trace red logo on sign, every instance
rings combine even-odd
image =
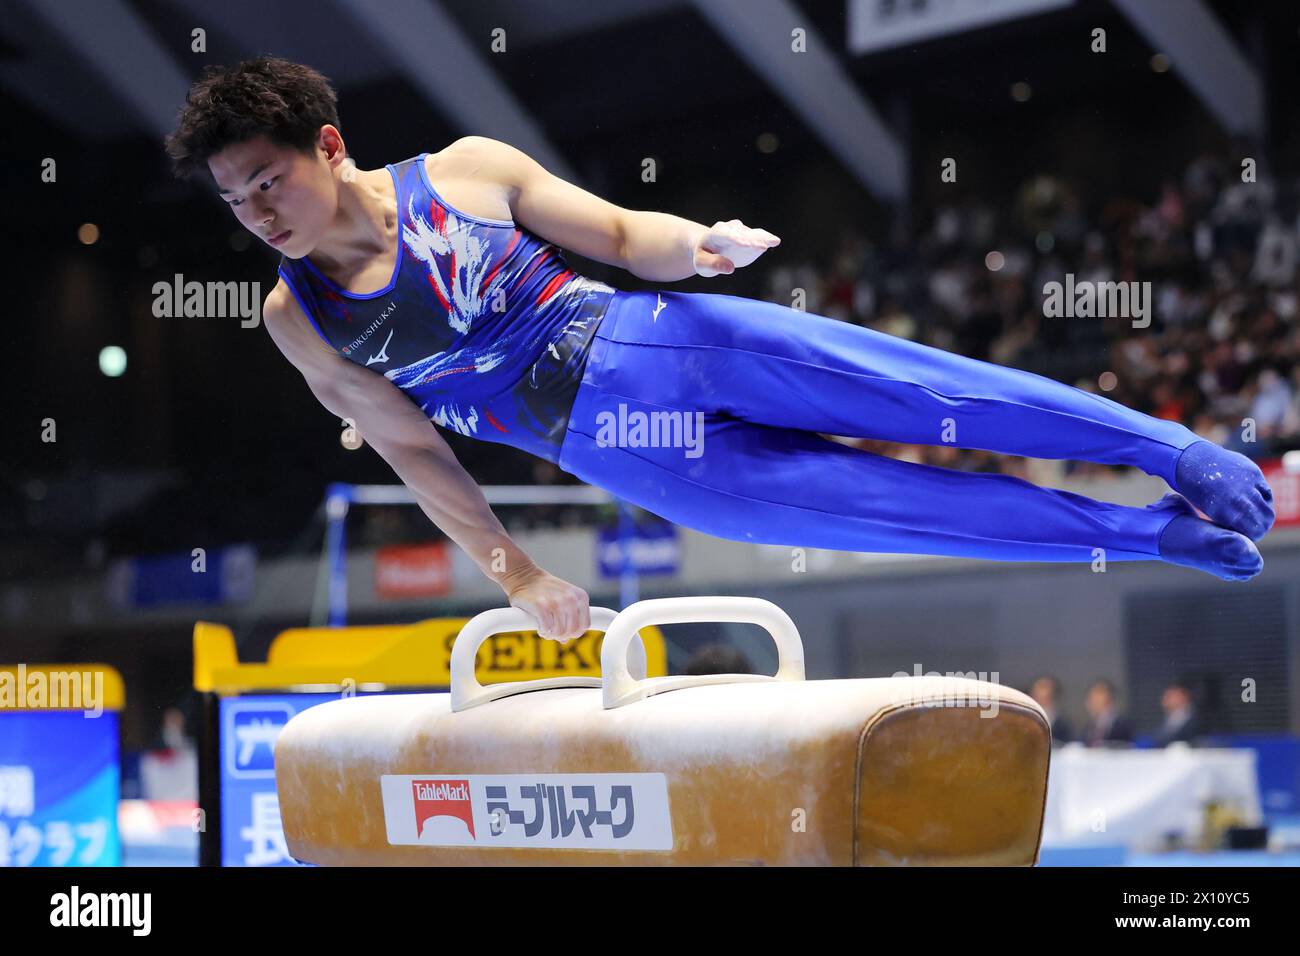
[[[436,817],[451,817],[464,821],[471,837],[475,837],[470,789],[467,780],[416,780],[412,782],[417,836],[422,835],[426,821]]]
[[[374,586],[378,597],[395,599],[443,595],[451,591],[451,562],[445,541],[422,545],[401,545],[382,547],[376,552],[374,568]]]

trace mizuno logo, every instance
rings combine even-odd
[[[378,354],[371,356],[366,363],[366,367],[376,363],[387,363],[390,359],[386,352],[387,347],[393,336],[395,330],[390,330],[389,334]]]
[[[657,304],[653,313],[652,322],[657,320],[658,314],[666,307],[666,303],[663,302],[661,295],[657,295]]]

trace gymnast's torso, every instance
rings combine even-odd
[[[568,267],[559,248],[510,221],[473,216],[447,204],[429,182],[423,154],[386,167],[395,184],[398,214],[398,249],[393,274],[383,289],[367,294],[349,293],[306,259],[281,258],[279,272],[320,336],[342,357],[386,376],[435,423],[465,436],[512,445],[555,463],[594,335],[616,290],[605,284],[579,275]]]

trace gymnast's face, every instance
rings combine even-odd
[[[288,257],[296,259],[304,257],[316,247],[336,215],[339,200],[336,173],[341,168],[345,155],[342,143],[333,127],[327,126],[310,154],[275,143],[262,136],[227,147],[209,159],[208,164],[222,199],[228,204],[241,224],[257,237]]]

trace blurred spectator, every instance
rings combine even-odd
[[[1175,682],[1164,689],[1161,700],[1161,707],[1165,714],[1164,722],[1153,736],[1154,744],[1162,747],[1177,741],[1190,742],[1204,733],[1198,716],[1192,702],[1192,697],[1189,689],[1183,682]]]
[[[154,741],[155,747],[141,755],[139,768],[141,795],[144,799],[166,801],[197,799],[198,779],[197,751],[194,744],[186,732],[186,719],[181,708],[171,706],[164,710],[159,732]]]
[[[1133,743],[1134,733],[1130,721],[1120,713],[1117,707],[1114,686],[1110,681],[1102,679],[1094,682],[1089,688],[1085,700],[1085,705],[1089,718],[1082,735],[1083,742],[1090,747],[1096,747],[1119,743]]]
[[[1250,409],[1250,417],[1255,420],[1259,440],[1271,440],[1289,427],[1295,426],[1292,420],[1295,413],[1292,390],[1289,383],[1273,367],[1264,367],[1258,374],[1254,387],[1254,397]]]
[[[1055,676],[1043,675],[1036,679],[1031,686],[1030,696],[1043,708],[1047,715],[1050,724],[1053,746],[1070,742],[1073,738],[1072,729],[1067,719],[1059,710],[1059,702],[1062,695],[1061,683]]]
[[[151,749],[156,750],[178,751],[194,749],[194,743],[186,731],[187,722],[183,710],[176,706],[170,706],[164,709],[158,733],[154,737]]]

